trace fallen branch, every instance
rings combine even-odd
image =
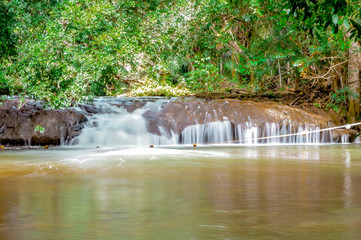
[[[291,106],[297,102],[297,101],[301,99],[302,96],[297,97],[294,101],[293,101],[288,105]]]
[[[344,61],[340,63],[336,64],[332,66],[331,65],[329,69],[324,75],[320,76],[316,76],[308,78],[308,79],[312,80],[317,79],[326,79],[329,77],[325,77],[333,70],[338,66],[348,62],[348,60],[347,60],[345,61]]]

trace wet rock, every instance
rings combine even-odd
[[[146,102],[142,101],[131,100],[129,101],[123,101],[114,103],[110,102],[109,101],[108,106],[102,105],[101,104],[102,107],[97,106],[93,104],[83,104],[79,105],[79,108],[87,114],[91,114],[112,113],[116,113],[120,111],[120,109],[123,109],[130,113],[131,113],[140,108],[143,108],[146,104]]]
[[[353,129],[339,129],[336,131],[332,131],[332,137],[333,142],[353,142],[358,135],[358,131],[357,131]]]
[[[121,107],[125,109],[129,112],[131,113],[140,108],[143,108],[146,104],[145,102],[139,101],[129,101],[131,102],[127,102],[121,105],[118,106]]]
[[[80,133],[82,127],[79,124],[85,121],[85,116],[81,113],[72,109],[60,109],[56,110],[44,108],[41,102],[30,100],[23,102],[16,100],[7,101],[3,102],[0,108],[0,143],[4,145],[57,145],[68,142]],[[44,128],[44,132],[42,133],[34,130],[38,125]]]
[[[218,121],[229,120],[233,126],[242,125],[251,122],[257,126],[261,126],[267,123],[278,123],[282,125],[291,125],[296,128],[304,124],[326,127],[335,125],[331,117],[325,112],[322,114],[317,114],[310,111],[273,102],[257,102],[228,99],[219,99],[215,100],[201,100],[179,101],[172,101],[165,105],[159,117],[159,125],[175,133],[179,134],[188,126],[192,125]],[[158,131],[154,127],[149,130],[156,134]]]
[[[148,131],[152,133],[157,135],[161,135],[161,133],[159,127],[159,121],[161,114],[161,112],[148,111],[144,113],[143,116],[146,120],[147,124],[147,127]]]

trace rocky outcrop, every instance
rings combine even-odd
[[[17,100],[8,100],[1,103],[0,110],[0,143],[3,145],[23,145],[27,146],[34,145],[57,145],[68,142],[80,133],[82,128],[82,124],[85,120],[85,116],[81,113],[72,109],[45,109],[41,103],[33,100],[27,100],[24,102]],[[45,130],[42,132],[36,131],[36,126],[40,126]]]
[[[340,125],[336,117],[331,113],[318,109],[303,109],[273,102],[258,102],[227,99],[208,100],[204,99],[187,99],[170,101],[171,100],[156,101],[157,99],[124,99],[118,100],[106,99],[106,104],[88,104],[79,106],[82,112],[72,109],[47,109],[39,102],[31,100],[24,102],[16,100],[0,102],[0,145],[56,145],[70,143],[72,139],[79,135],[87,118],[98,114],[119,113],[119,108],[124,109],[132,114],[136,109],[143,108],[139,115],[145,119],[146,124],[145,131],[161,136],[166,135],[170,136],[176,134],[180,136],[185,129],[196,124],[203,124],[226,121],[230,123],[232,128],[240,127],[244,129],[251,125],[260,129],[260,133],[267,128],[267,124],[274,123],[279,127],[285,126],[289,132],[297,132],[300,126],[315,127],[322,129]],[[339,142],[347,136],[348,141],[352,142],[358,134],[357,130],[349,129],[333,130],[328,136],[330,142]],[[44,132],[35,131],[37,126],[44,128]],[[154,102],[153,107],[145,107],[149,101]],[[92,125],[98,125],[95,121]],[[108,133],[112,136],[113,132]]]
[[[297,126],[301,124],[316,125],[325,127],[335,125],[331,117],[324,112],[321,114],[316,114],[309,111],[294,107],[290,107],[286,105],[273,102],[258,102],[235,100],[196,100],[172,101],[164,105],[163,110],[159,113],[145,113],[145,117],[151,121],[149,127],[152,133],[156,133],[159,131],[154,126],[160,125],[169,130],[179,134],[188,126],[198,124],[204,124],[209,122],[222,121],[226,119],[234,125],[241,125],[251,121],[258,126],[267,123],[291,124]],[[156,125],[155,121],[159,122]]]
[[[332,127],[340,124],[333,114],[319,109],[303,109],[296,107],[290,107],[283,104],[272,102],[258,102],[229,99],[208,100],[202,99],[191,99],[193,100],[171,101],[163,106],[162,112],[147,112],[143,115],[148,121],[148,127],[149,131],[160,136],[160,126],[169,133],[181,134],[183,130],[189,126],[197,124],[204,124],[212,122],[228,120],[234,126],[245,126],[251,123],[261,129],[268,123],[275,123],[279,126],[287,126],[287,129],[291,128],[295,131],[301,126],[317,127],[321,129]],[[349,130],[334,130],[331,137],[333,142],[340,142],[343,135],[347,134],[351,143],[358,132],[349,128]]]

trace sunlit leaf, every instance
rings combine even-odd
[[[346,17],[345,19],[344,17],[343,22],[343,26],[345,27],[346,31],[348,31],[350,26],[349,22]]]
[[[332,21],[336,26],[338,23],[339,18],[337,14],[334,14],[332,17]]]

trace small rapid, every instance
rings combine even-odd
[[[155,145],[198,144],[305,144],[340,143],[349,143],[348,133],[335,135],[334,131],[323,130],[329,126],[327,124],[307,121],[303,122],[294,122],[287,114],[282,121],[269,118],[255,118],[259,115],[263,117],[262,112],[254,117],[235,110],[235,116],[231,116],[233,120],[228,117],[222,104],[219,109],[212,109],[207,103],[201,102],[199,106],[194,106],[197,102],[188,103],[183,106],[184,114],[179,113],[179,109],[175,109],[178,116],[169,111],[165,112],[165,107],[172,103],[173,99],[163,99],[139,98],[135,99],[119,98],[102,98],[97,100],[91,105],[81,107],[87,116],[88,120],[81,134],[72,141],[72,145],[87,146]],[[280,114],[275,110],[266,108],[265,112],[271,112],[273,117]],[[193,110],[187,106],[193,106]],[[286,114],[283,110],[282,114]],[[240,117],[244,117],[245,121]]]
[[[150,144],[156,141],[158,145],[163,137],[149,133],[147,129],[147,122],[143,115],[148,111],[157,112],[161,110],[161,105],[165,103],[165,101],[161,100],[154,102],[147,102],[143,107],[135,109],[134,111],[130,112],[124,107],[127,105],[120,105],[113,101],[108,101],[105,99],[99,99],[94,102],[94,107],[92,110],[97,112],[88,116],[88,122],[83,130],[81,135],[73,141],[73,144],[84,146],[101,146],[124,145],[141,145]],[[121,104],[127,104],[127,102],[118,102]]]

